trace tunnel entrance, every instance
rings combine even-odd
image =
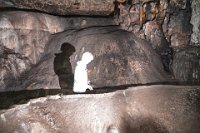
[[[72,68],[70,60],[70,56],[75,52],[75,47],[68,43],[63,43],[61,46],[61,53],[56,53],[55,56],[56,56],[54,60],[54,71],[57,75],[59,79],[59,84],[62,90],[63,89],[71,89],[73,88],[74,76],[73,71],[72,73]]]

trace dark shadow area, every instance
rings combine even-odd
[[[59,80],[59,84],[62,90],[63,89],[71,89],[73,88],[74,76],[73,71],[72,73],[72,68],[70,60],[70,56],[75,52],[75,47],[68,43],[63,43],[60,50],[61,50],[61,53],[56,53],[55,56],[56,56],[54,60],[54,71],[58,76]]]
[[[49,95],[64,94],[72,94],[72,90],[70,93],[70,90],[54,89],[44,90],[46,89],[40,89],[36,90],[26,90],[18,91],[2,92],[0,94],[0,109],[7,109],[13,106],[13,105],[20,104],[24,104],[28,102],[30,100],[36,98],[44,97]]]
[[[73,95],[80,94],[78,93],[74,93],[72,89],[40,89],[36,90],[25,90],[19,91],[1,92],[0,95],[0,110],[2,109],[6,109],[10,108],[15,105],[20,104],[24,104],[28,102],[29,100],[42,97],[53,95],[58,95],[56,94],[63,95]],[[89,91],[89,90],[84,93],[80,93],[81,94],[100,94],[114,92],[118,90],[125,90],[130,87],[146,86],[157,85],[166,85],[185,86],[198,86],[195,84],[177,83],[178,82],[171,83],[167,82],[163,82],[161,83],[157,83],[139,84],[133,84],[116,86],[104,87],[98,88],[94,88],[94,90],[93,91]],[[200,85],[200,84],[198,84],[199,87]]]
[[[79,17],[95,18],[112,18],[113,16],[112,12],[110,15],[106,15],[102,14],[101,16],[101,14],[97,15],[92,15],[92,16],[89,14],[79,15],[81,14],[73,14],[75,15],[71,14],[65,15],[60,15],[55,12],[56,13],[51,12],[43,11],[35,9],[22,8],[10,7],[1,7],[1,4],[0,7],[0,11],[17,11],[32,12],[41,13],[55,16],[62,17],[75,17],[79,18],[77,17],[81,18]]]
[[[151,116],[147,116],[149,117],[144,117],[135,119],[131,119],[131,121],[126,121],[124,125],[126,125],[125,128],[126,133],[169,133],[168,129],[166,128],[162,122],[155,118]]]

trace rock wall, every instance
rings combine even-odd
[[[200,65],[198,62],[199,58],[198,51],[188,45],[193,45],[198,46],[199,25],[198,18],[198,1],[182,0],[172,0],[168,1],[164,0],[157,1],[151,0],[115,1],[112,6],[115,6],[115,10],[111,10],[114,15],[103,14],[107,17],[61,16],[63,12],[54,12],[57,16],[42,13],[40,6],[46,3],[42,3],[38,5],[33,2],[31,7],[24,1],[16,1],[12,2],[8,1],[1,1],[0,26],[0,45],[1,49],[0,54],[0,73],[1,77],[0,84],[1,91],[8,90],[35,89],[44,88],[60,88],[59,79],[53,69],[59,65],[55,65],[54,57],[63,52],[60,49],[62,44],[66,42],[70,43],[76,50],[74,54],[68,58],[72,66],[73,72],[77,62],[85,50],[92,51],[96,60],[89,67],[89,76],[95,87],[108,86],[130,84],[141,84],[170,81],[168,79],[172,77],[177,81],[187,83],[193,83],[198,84],[200,75],[197,69]],[[184,60],[190,60],[191,63],[186,67],[180,58],[183,53],[188,54],[189,58],[185,57]],[[44,9],[47,13],[52,14],[48,4]],[[67,80],[63,74],[63,78],[62,84],[66,84],[63,80]],[[152,81],[147,75],[154,75]],[[151,45],[155,51],[148,47]],[[187,51],[187,47],[189,51],[192,49],[193,53]],[[103,6],[106,3],[98,3]],[[184,48],[186,52],[181,53]],[[193,75],[191,73],[194,67]],[[112,29],[115,25],[117,28]],[[53,5],[59,4],[55,2]],[[132,34],[124,31],[132,32]],[[95,67],[95,62],[98,67]],[[18,11],[22,9],[25,11]],[[103,12],[107,10],[102,9]],[[101,52],[93,51],[97,50]],[[145,41],[140,40],[145,39]]]
[[[190,0],[182,0],[184,1],[176,0],[169,0],[171,1],[161,0],[157,1],[151,0],[147,0],[145,1],[140,1],[142,2],[135,1],[131,1],[133,2],[128,5],[121,5],[119,6],[120,12],[120,18],[119,22],[123,29],[125,29],[134,32],[134,33],[142,38],[149,40],[152,44],[155,49],[161,49],[164,47],[174,47],[178,46],[187,45],[189,44],[192,26],[190,23],[191,13],[192,13],[191,8],[191,4]]]
[[[173,63],[174,75],[178,82],[185,84],[199,84],[200,82],[200,63],[200,48],[196,46],[186,46],[188,47],[181,48],[174,50],[176,51],[174,56]]]
[[[10,11],[8,12],[1,12],[0,17],[0,21],[1,25],[0,30],[1,33],[0,38],[0,42],[2,49],[1,67],[0,71],[1,75],[1,83],[0,88],[4,90],[8,84],[12,84],[12,80],[17,80],[21,75],[30,70],[33,65],[37,64],[44,53],[45,46],[49,39],[50,34],[63,31],[64,29],[63,24],[62,26],[63,21],[56,17],[38,13],[25,12],[19,11]]]
[[[148,1],[142,1],[142,3],[137,1],[132,1],[131,6],[119,5],[120,13],[120,18],[119,22],[122,28],[135,33],[138,37],[143,38],[151,42],[151,44],[160,56],[163,61],[163,64],[166,71],[171,72],[174,76],[175,80],[182,83],[187,84],[199,84],[199,79],[200,75],[199,70],[200,65],[198,60],[200,60],[199,55],[199,21],[199,9],[199,1],[193,0],[194,1],[186,0],[172,0],[168,1],[164,0],[156,1],[146,0]],[[198,47],[192,47],[196,45]]]
[[[95,88],[109,86],[114,86],[132,84],[144,84],[151,83],[166,82],[170,81],[170,78],[164,70],[161,61],[158,56],[147,42],[136,37],[131,33],[121,30],[115,26],[109,26],[107,27],[91,27],[80,30],[69,30],[65,32],[57,34],[52,35],[49,41],[46,46],[44,55],[37,64],[32,67],[29,71],[27,71],[24,78],[16,80],[12,80],[12,84],[7,85],[7,90],[16,89],[14,90],[27,89],[37,89],[42,88],[46,89],[55,88],[60,88],[58,81],[58,75],[55,74],[55,69],[54,69],[57,64],[55,64],[55,54],[59,54],[63,43],[69,43],[73,48],[74,46],[75,52],[71,56],[65,58],[70,58],[71,66],[66,67],[66,70],[72,67],[72,72],[73,74],[77,62],[81,59],[83,53],[89,51],[94,55],[94,60],[89,64],[88,68],[89,80],[91,81],[91,85]],[[66,81],[71,79],[63,77]]]
[[[29,74],[30,77],[26,76],[32,71],[36,71],[31,69],[36,67],[41,60],[46,54],[46,48],[48,45],[51,35],[70,29],[79,29],[84,28],[90,26],[97,26],[112,25],[113,23],[112,18],[101,18],[98,22],[93,18],[79,17],[67,18],[49,15],[40,13],[19,11],[4,11],[0,13],[0,45],[1,49],[0,56],[1,54],[0,63],[1,61],[0,70],[1,79],[0,82],[0,90],[3,91],[7,88],[10,90],[20,90],[25,88],[21,87],[26,83],[25,78],[34,80],[33,82],[29,83],[30,87],[26,86],[26,89],[32,89],[32,84],[37,84],[36,82],[32,77],[32,74]],[[49,81],[53,81],[53,83],[49,83],[48,87],[44,86],[39,86],[35,88],[60,88],[57,77],[54,77],[53,80],[50,77]],[[37,70],[38,75],[39,77],[39,71],[44,71],[42,70]],[[40,79],[37,82],[39,82],[44,79]],[[45,63],[49,64],[43,60]],[[53,60],[51,63],[53,64]]]
[[[192,0],[192,12],[191,23],[193,26],[193,32],[191,37],[191,41],[193,45],[199,46],[200,44],[199,45],[200,41],[200,32],[199,28],[200,24],[200,1],[196,0]]]
[[[44,1],[40,0],[33,0],[29,1],[23,0],[1,0],[0,3],[0,7],[7,8],[13,8],[27,10],[27,9],[32,10],[38,11],[40,12],[44,12],[56,15],[96,15],[103,16],[111,14],[114,10],[114,3],[113,5],[114,0],[97,0],[99,1],[93,0],[71,0],[67,1],[59,0],[48,0]]]

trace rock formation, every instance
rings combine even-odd
[[[45,52],[43,56],[37,64],[33,66],[31,70],[26,72],[27,73],[22,76],[26,76],[25,80],[18,82],[12,80],[12,84],[15,85],[16,90],[25,89],[56,88],[60,88],[58,82],[58,77],[55,73],[53,67],[57,64],[53,64],[55,59],[55,53],[59,53],[61,45],[66,42],[74,46],[75,50],[74,54],[70,58],[73,74],[77,62],[81,59],[83,53],[87,51],[91,52],[94,56],[94,60],[89,64],[88,69],[88,73],[91,84],[94,88],[109,86],[113,86],[131,84],[143,84],[152,83],[167,82],[171,80],[164,70],[161,62],[158,56],[147,42],[136,37],[132,34],[126,31],[121,30],[117,27],[108,27],[96,27],[86,28],[82,30],[73,30],[54,35],[50,37],[51,39],[45,48]],[[13,88],[13,86],[9,86],[7,89],[9,90]]]
[[[22,9],[26,10],[26,9],[39,11],[48,13],[56,15],[98,15],[103,16],[111,14],[114,10],[114,3],[113,5],[114,0],[97,0],[99,1],[93,0],[72,0],[68,1],[58,0],[49,0],[45,1],[41,0],[33,0],[29,1],[23,0],[1,0],[0,3],[0,7],[7,8],[15,8]]]
[[[116,132],[125,133],[133,132],[140,133],[150,132],[154,133],[183,132],[191,132],[196,133],[200,132],[199,124],[200,120],[200,92],[199,87],[179,86],[156,85],[152,86],[148,86],[134,87],[109,93],[99,94],[95,94],[63,95],[59,95],[44,97],[32,100],[25,104],[18,105],[10,109],[0,111],[0,132],[4,133],[11,132],[18,132],[22,133],[31,132],[37,132],[50,133],[65,132],[80,133],[85,132],[92,133],[96,132],[107,133],[112,131]]]
[[[78,29],[90,26],[97,26],[111,25],[115,23],[109,18],[102,18],[97,21],[93,18],[79,17],[65,19],[67,18],[60,17],[44,14],[31,12],[15,11],[5,11],[0,13],[0,33],[1,31],[0,39],[1,53],[2,55],[0,59],[1,64],[0,67],[1,80],[0,85],[0,91],[6,91],[8,87],[10,91],[11,90],[21,90],[25,88],[21,87],[26,83],[25,79],[29,79],[34,81],[28,83],[30,87],[26,86],[27,90],[32,89],[32,84],[38,85],[36,82],[40,82],[41,79],[36,81],[32,78],[31,74],[35,71],[37,65],[46,53],[44,52],[46,51],[45,47],[47,46],[50,39],[50,35],[58,33],[71,28]],[[51,76],[46,75],[44,80],[48,80],[47,77],[51,78],[49,80],[57,83],[46,83],[52,87],[44,86],[37,86],[36,89],[43,88],[60,88],[57,76],[54,76],[53,80]],[[53,65],[53,60],[51,61],[49,66]],[[43,60],[44,64],[47,65],[49,64]],[[41,70],[37,70],[37,74],[41,75],[38,72]],[[4,52],[2,51],[11,51],[9,52]],[[53,71],[53,66],[51,70]],[[28,75],[27,73],[31,73]],[[54,54],[57,52],[52,53]],[[53,72],[54,75],[56,74]]]
[[[200,132],[199,121],[200,123],[200,93],[199,86],[193,86],[200,84],[200,34],[199,29],[200,21],[200,2],[197,0],[48,0],[44,1],[40,0],[0,0],[0,97],[0,133],[18,132],[22,133],[33,132],[53,133],[56,132],[68,132],[72,133],[81,132],[102,132],[109,133],[118,132],[123,133],[134,132],[138,133],[155,132],[163,133],[172,132],[192,132],[196,133]],[[88,79],[90,80],[90,85],[95,89],[90,91],[86,90],[85,94],[74,94],[72,90],[74,81],[74,74],[77,63],[85,52],[89,52],[95,57],[87,66]]]
[[[172,68],[173,66],[174,75],[178,82],[182,83],[183,84],[199,84],[200,82],[200,63],[200,48],[195,46],[186,46],[188,47],[179,48],[175,50],[174,58]]]
[[[67,2],[63,1],[50,1],[46,2],[34,0],[28,3],[25,1],[7,0],[5,1],[0,1],[2,11],[0,14],[0,33],[0,44],[2,48],[13,52],[3,55],[0,61],[5,63],[1,65],[1,91],[10,90],[34,89],[45,88],[60,88],[60,86],[67,86],[64,81],[67,77],[62,78],[61,85],[59,85],[58,78],[54,71],[54,54],[60,53],[61,43],[68,42],[73,45],[76,51],[70,58],[73,71],[76,63],[85,49],[92,50],[99,49],[99,53],[95,51],[95,56],[96,60],[89,65],[89,78],[92,78],[93,86],[96,87],[132,84],[142,84],[160,82],[169,82],[168,78],[169,74],[177,80],[181,79],[177,72],[177,68],[183,68],[178,71],[184,72],[186,68],[181,67],[181,64],[176,62],[177,57],[176,53],[180,47],[184,47],[190,45],[198,45],[198,41],[194,41],[194,37],[198,38],[198,32],[197,27],[199,21],[192,16],[198,15],[198,3],[196,7],[196,1],[191,2],[187,0],[182,1],[178,0],[168,1],[163,0],[157,1],[152,0],[114,1],[100,1],[102,2],[91,1],[90,8],[86,8],[82,10],[83,4],[90,1],[71,1]],[[103,15],[108,17],[87,18],[82,16],[78,17],[68,16],[53,16],[58,15],[71,14],[76,15],[77,13],[80,15],[86,14],[93,15]],[[87,34],[97,34],[105,34],[106,36],[96,35],[92,40],[89,36],[85,41]],[[115,9],[107,8],[96,9],[106,5],[110,7],[115,6]],[[111,30],[114,25],[120,25],[116,29],[116,33]],[[134,34],[119,30],[119,28],[133,32]],[[145,39],[151,43],[148,44],[138,38]],[[199,81],[199,76],[197,71],[196,81]],[[155,51],[152,50],[147,45],[151,45]],[[190,35],[192,35],[193,41],[190,42]],[[111,33],[107,37],[106,30]],[[75,6],[80,6],[80,8],[70,8]],[[44,12],[55,15],[44,14],[40,12]],[[154,56],[155,52],[161,57]],[[145,52],[145,49],[152,52],[149,53]],[[147,75],[154,75],[151,79]],[[76,36],[85,36],[78,39]],[[108,14],[113,14],[114,19]],[[190,24],[190,18],[194,27]],[[5,57],[8,57],[8,61],[5,61]],[[24,11],[14,11],[19,9]],[[185,79],[184,82],[191,81]],[[100,40],[94,38],[96,38],[103,38]],[[57,6],[62,7],[58,9]],[[100,26],[107,26],[101,28]],[[141,49],[144,50],[142,54]],[[98,74],[103,72],[105,74]],[[109,9],[110,13],[107,12]]]

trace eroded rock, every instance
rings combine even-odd
[[[24,56],[17,53],[15,53],[15,51],[9,49],[4,46],[0,45],[0,90],[5,92],[8,84],[12,84],[12,81],[15,80],[20,77],[22,73],[30,69],[30,64],[31,64],[27,57]]]
[[[184,1],[180,1],[176,2],[170,1],[170,4],[168,8],[166,16],[164,21],[163,28],[164,33],[167,40],[169,42],[171,47],[175,47],[186,46],[190,44],[190,39],[192,32],[192,25],[190,24],[191,14],[192,14],[191,5],[190,1],[186,0]]]
[[[85,28],[91,26],[98,26],[113,25],[114,23],[111,18],[99,18],[98,21],[94,18],[78,17],[73,17],[66,18],[55,16],[40,13],[17,11],[4,11],[0,13],[0,43],[1,47],[2,55],[0,59],[2,63],[0,71],[1,75],[1,82],[0,91],[8,90],[5,88],[9,88],[9,90],[18,90],[25,89],[20,87],[26,84],[25,78],[33,79],[31,75],[32,71],[32,67],[35,72],[35,65],[40,64],[40,60],[42,60],[46,63],[44,60],[46,60],[45,48],[48,43],[51,34],[55,34],[70,29],[76,29]],[[26,86],[26,89],[31,89],[32,84],[38,84],[35,82],[40,82],[40,80],[34,81],[28,84],[31,86],[29,87]],[[57,77],[53,81],[56,85],[51,88],[58,88],[59,84],[57,85],[58,80]],[[29,77],[27,77],[27,73],[30,73]],[[11,52],[5,52],[9,50]],[[45,59],[41,59],[44,57],[45,55]],[[38,73],[41,70],[37,70]],[[49,84],[50,87],[53,84]],[[41,86],[47,88],[49,87]],[[52,79],[48,79],[51,81]]]
[[[200,1],[196,0],[193,0],[192,3],[192,12],[191,23],[193,26],[193,32],[191,38],[192,43],[197,46],[199,46],[200,42],[200,36],[199,31],[200,33],[199,29],[200,23],[200,18],[199,20],[200,16]]]
[[[110,131],[113,131],[125,133],[133,132],[140,133],[151,132],[156,133],[179,132],[192,132],[196,133],[200,131],[199,125],[200,117],[199,101],[200,95],[199,86],[180,86],[159,85],[155,86],[145,86],[128,88],[127,90],[122,90],[110,93],[98,94],[63,95],[58,95],[45,97],[32,100],[26,104],[18,105],[10,109],[0,111],[0,130],[2,133],[13,132],[18,132],[22,133],[31,132],[36,132],[38,131],[46,133],[63,132],[68,132],[77,133],[86,132],[90,133],[97,132],[106,133]]]
[[[189,45],[190,41],[190,36],[192,32],[192,26],[190,23],[191,14],[192,14],[191,4],[190,0],[169,0],[171,1],[161,0],[157,1],[153,0],[145,0],[139,1],[135,0],[137,1],[131,1],[133,2],[128,4],[130,5],[119,5],[119,23],[123,29],[130,31],[131,31],[137,35],[138,37],[143,38],[148,40],[155,46],[154,42],[157,42],[157,47],[155,47],[159,50],[160,46],[169,47],[169,46],[174,47],[185,45]],[[195,17],[191,22],[195,24],[195,27],[198,27],[198,17]],[[193,14],[194,14],[199,11],[198,10],[197,11],[194,5]],[[195,35],[198,30],[198,29],[193,28],[194,33]]]
[[[185,84],[199,84],[200,82],[200,49],[199,47],[189,46],[188,47],[178,48],[175,51],[175,53],[173,63],[173,67],[174,75],[177,80],[178,81]]]
[[[58,46],[62,44],[63,42],[67,42],[74,46],[76,50],[72,56],[70,57],[73,70],[74,71],[76,64],[81,58],[83,53],[88,51],[93,54],[94,60],[88,65],[88,69],[89,79],[94,87],[112,86],[130,84],[143,84],[159,82],[165,82],[169,81],[168,77],[166,73],[163,69],[161,61],[159,57],[152,48],[147,42],[136,37],[131,33],[120,29],[114,26],[115,27],[100,27],[84,29],[79,31],[71,31],[70,36],[68,32],[59,35],[54,37],[53,41],[49,45],[49,53],[54,53],[50,50],[55,49],[59,50]],[[56,43],[59,45],[54,45]]]
[[[79,0],[72,0],[68,1],[58,0],[49,0],[45,1],[39,0],[33,0],[29,1],[23,0],[2,0],[4,1],[0,1],[0,7],[3,8],[9,8],[27,9],[40,11],[52,14],[59,15],[101,15],[107,15],[111,14],[114,10],[114,3],[113,5],[114,0],[97,0],[99,1],[93,0],[83,0],[85,1]]]
[[[70,58],[73,74],[77,62],[81,59],[83,53],[88,51],[94,55],[94,59],[88,66],[88,73],[91,84],[94,88],[106,86],[112,86],[130,84],[143,84],[159,82],[165,82],[169,81],[169,78],[163,69],[160,59],[156,53],[146,41],[139,39],[132,34],[126,31],[121,30],[116,27],[96,27],[92,28],[87,29],[67,31],[57,35],[53,35],[50,42],[47,46],[45,55],[37,65],[31,69],[27,76],[27,80],[25,80],[23,85],[18,86],[25,89],[29,88],[33,89],[44,88],[60,88],[56,79],[58,78],[54,71],[54,65],[53,63],[55,58],[54,54],[60,52],[60,48],[63,43],[66,42],[72,45],[76,50]]]

